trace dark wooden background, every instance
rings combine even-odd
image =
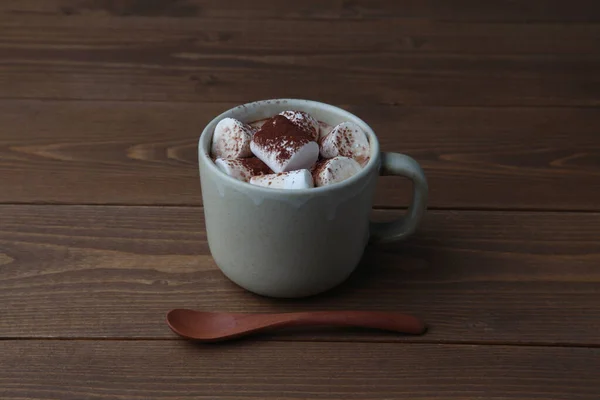
[[[377,399],[483,399],[596,400],[600,398],[600,3],[596,0],[214,0],[2,0],[0,4],[0,399]],[[211,260],[206,241],[196,158],[196,141],[204,125],[219,112],[241,103],[275,97],[307,98],[337,104],[359,115],[375,128],[385,150],[407,153],[421,162],[431,184],[430,209],[418,234],[404,243],[367,249],[362,265],[346,284],[324,295],[302,300],[272,300],[246,293],[225,279]],[[432,327],[425,337],[408,337],[353,330],[289,331],[222,345],[193,345],[174,336],[164,324],[165,312],[174,307],[253,312],[330,309],[402,310],[422,316]],[[410,186],[397,178],[380,179],[373,218],[389,219],[401,212],[410,199]]]

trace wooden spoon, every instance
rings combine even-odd
[[[356,327],[377,329],[412,334],[421,334],[425,332],[426,326],[422,321],[410,315],[393,312],[369,311],[322,311],[268,314],[205,312],[186,309],[173,309],[167,315],[167,323],[174,332],[185,338],[208,342],[221,341],[236,338],[258,332],[288,327],[311,326]]]

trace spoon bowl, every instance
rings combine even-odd
[[[426,330],[425,323],[413,316],[395,312],[367,311],[322,311],[283,313],[240,313],[208,312],[185,309],[173,309],[167,315],[167,323],[173,332],[185,338],[205,342],[214,342],[232,339],[264,331],[290,327],[328,326],[333,327],[355,327],[375,329],[408,334],[423,334]]]

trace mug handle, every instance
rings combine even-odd
[[[370,222],[370,243],[387,243],[404,239],[414,233],[424,214],[427,206],[428,194],[428,184],[424,173],[420,165],[411,157],[403,154],[395,153],[382,153],[380,175],[384,176],[393,175],[406,177],[413,181],[413,199],[406,214],[398,219],[393,221],[380,223]]]

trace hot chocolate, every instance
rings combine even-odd
[[[344,122],[333,127],[322,121],[318,121],[306,112],[290,110],[266,119],[247,123],[230,118],[225,118],[218,123],[213,134],[211,156],[220,170],[229,176],[252,185],[282,189],[304,189],[335,184],[344,181],[359,172],[369,162],[370,148],[367,136],[359,126],[351,122]]]

